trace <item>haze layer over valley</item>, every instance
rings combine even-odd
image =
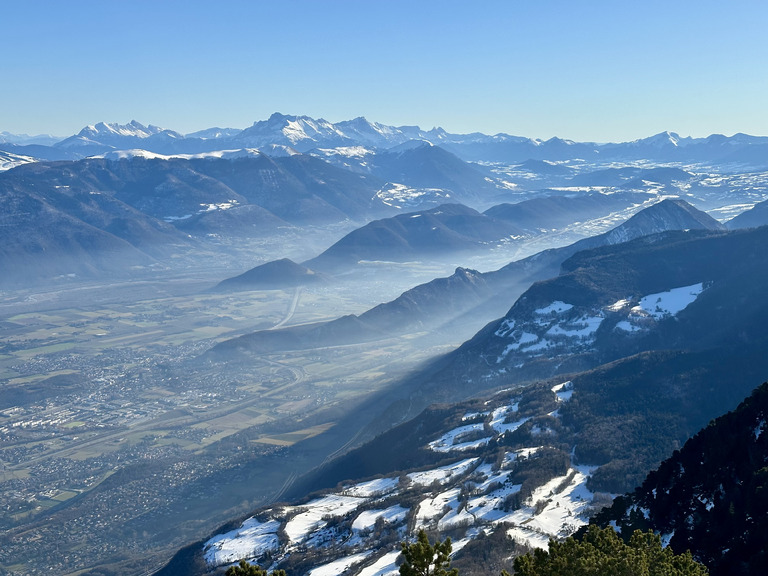
[[[750,250],[761,241],[737,230],[768,224],[768,139],[741,134],[694,139],[667,133],[628,143],[598,144],[386,126],[360,118],[335,124],[319,119],[276,114],[244,130],[213,130],[186,135],[152,126],[97,123],[62,141],[26,142],[4,133],[0,148],[0,392],[0,569],[6,574],[145,573],[161,568],[178,548],[212,535],[221,525],[288,496],[336,482],[382,474],[382,489],[350,484],[336,498],[380,497],[354,530],[371,532],[377,520],[398,527],[408,512],[392,499],[417,485],[443,481],[432,472],[405,481],[384,470],[343,468],[337,459],[419,413],[431,403],[465,401],[482,391],[511,389],[477,414],[452,412],[425,442],[435,462],[468,441],[478,458],[517,422],[530,440],[534,418],[551,425],[561,446],[549,454],[549,443],[511,445],[508,461],[493,469],[459,455],[488,498],[460,498],[458,485],[431,496],[434,510],[422,520],[454,528],[463,523],[462,506],[501,524],[500,505],[518,490],[495,486],[524,475],[511,461],[534,459],[536,450],[558,462],[552,500],[538,532],[518,530],[528,544],[563,533],[554,505],[579,517],[596,493],[610,492],[610,468],[596,475],[601,488],[585,488],[595,468],[583,467],[564,445],[577,440],[553,423],[569,388],[564,377],[536,390],[547,401],[519,416],[520,387],[537,379],[555,378],[656,348],[682,346],[706,321],[718,294],[736,293],[738,265],[704,278],[697,267],[676,277],[595,286],[603,271],[585,279],[578,266],[621,261],[625,242],[658,242],[683,261],[690,256],[679,247],[729,242]],[[207,570],[237,559],[224,545],[232,535],[207,543]],[[290,535],[294,545],[313,538],[309,521]],[[688,323],[677,331],[654,331],[677,314]],[[700,424],[694,417],[675,437],[678,444]],[[663,458],[656,451],[641,464],[647,468]],[[650,277],[651,264],[627,259]],[[734,320],[733,334],[753,334]],[[270,520],[288,523],[297,510]],[[619,340],[607,332],[609,324],[622,330]],[[639,478],[648,470],[632,469],[626,477]],[[456,462],[441,463],[445,479]]]

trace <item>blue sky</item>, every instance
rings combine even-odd
[[[630,2],[594,0],[518,0],[461,2],[450,0],[324,0],[220,1],[0,0],[0,37],[5,50],[0,62],[0,131],[69,135],[99,121],[126,123],[132,119],[186,132],[214,126],[243,128],[277,111],[338,121],[360,116],[390,125],[441,126],[450,132],[501,132],[544,139],[555,135],[576,140],[624,141],[668,130],[694,136],[741,132],[768,136],[768,2],[761,0],[721,2],[678,0]]]

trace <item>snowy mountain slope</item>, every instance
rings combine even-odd
[[[449,202],[457,202],[474,206],[487,205],[492,197],[499,193],[500,185],[480,166],[466,162],[441,147],[421,139],[409,141],[385,150],[358,145],[333,148],[318,148],[310,150],[308,154],[321,158],[339,167],[364,174],[370,174],[387,183],[376,194],[384,202],[398,208],[423,208]]]
[[[755,254],[767,231],[758,229],[747,233],[673,232],[645,237],[626,243],[579,252],[564,262],[559,277],[536,284],[520,297],[504,318],[490,324],[456,352],[445,377],[451,380],[468,378],[496,380],[512,373],[518,378],[538,377],[570,371],[588,369],[602,363],[650,349],[677,347],[699,349],[722,345],[739,332],[748,333],[759,332],[754,322],[764,314],[758,302],[750,303],[751,317],[737,304],[746,292],[752,293],[756,288],[751,284],[744,287],[744,273],[753,278],[755,285],[762,285],[766,280],[757,268],[765,258]]]
[[[763,201],[751,207],[749,210],[745,211],[726,222],[726,228],[734,230],[744,228],[758,227],[768,224],[768,201]]]
[[[718,360],[700,355],[689,360],[689,380],[670,393],[651,356],[639,371],[636,360],[630,359],[625,378],[614,391],[600,393],[596,388],[611,386],[617,375],[617,364],[605,367],[609,374],[586,373],[571,380],[553,380],[452,405],[437,405],[309,475],[298,487],[331,486],[302,499],[260,509],[251,517],[232,524],[194,547],[194,557],[205,562],[208,570],[243,559],[294,574],[324,574],[345,567],[350,575],[396,574],[399,544],[423,528],[440,537],[452,536],[455,557],[476,552],[475,544],[494,534],[498,535],[494,557],[510,561],[510,555],[524,546],[545,547],[550,538],[563,538],[583,526],[589,515],[611,500],[594,479],[624,474],[628,455],[643,475],[710,419],[742,397],[744,385],[726,391],[721,381],[711,400],[701,393],[702,383],[725,374],[714,366]],[[764,422],[754,414],[741,426],[751,438],[760,438]],[[175,574],[191,568],[172,563],[161,574]],[[684,367],[672,358],[658,358],[663,368]],[[702,503],[717,502],[717,494]]]
[[[78,134],[65,139],[57,143],[55,147],[67,150],[72,150],[84,155],[92,155],[112,149],[146,148],[155,151],[168,148],[170,142],[184,138],[182,134],[150,125],[145,126],[134,120],[124,125],[102,122],[84,127]]]
[[[274,144],[292,147],[303,153],[315,148],[328,148],[361,146],[385,149],[413,140],[429,140],[467,161],[522,162],[529,160],[555,160],[578,159],[596,161],[646,159],[680,162],[723,162],[765,165],[765,149],[768,145],[768,138],[739,134],[729,137],[715,134],[705,138],[682,137],[671,131],[631,142],[603,144],[573,142],[559,138],[552,138],[546,141],[505,134],[451,134],[440,128],[424,130],[416,126],[387,126],[361,117],[336,123],[321,119],[275,113],[266,120],[257,121],[245,130],[212,128],[198,131],[186,135],[133,121],[125,125],[103,122],[85,127],[77,134],[53,144],[60,151],[83,156],[103,153],[113,149],[141,148],[161,154],[190,154],[222,149],[261,148]],[[18,141],[11,138],[17,144],[52,144],[50,140],[43,139]],[[28,154],[33,156],[51,159],[51,154]]]
[[[402,214],[389,218],[374,221],[348,234],[321,254],[305,263],[309,267],[321,270],[336,271],[355,266],[360,261],[404,261],[479,249],[485,244],[496,242],[520,232],[509,223],[489,217],[461,204],[444,204],[431,210]]]
[[[64,138],[54,136],[47,134],[30,135],[26,134],[15,134],[4,131],[0,131],[0,143],[8,143],[22,145],[32,145],[51,146]]]
[[[225,565],[245,557],[256,564],[280,566],[295,574],[320,574],[343,565],[353,574],[397,574],[396,558],[400,540],[408,538],[421,528],[454,534],[454,552],[479,535],[499,530],[531,546],[544,545],[548,538],[568,534],[586,522],[593,495],[585,486],[592,469],[571,464],[568,454],[557,448],[557,432],[538,434],[530,425],[521,444],[508,436],[535,419],[554,420],[550,413],[570,397],[562,391],[570,385],[565,383],[551,389],[538,389],[535,394],[543,400],[533,407],[526,396],[499,394],[483,402],[424,413],[421,432],[414,437],[412,425],[398,433],[414,443],[408,451],[420,460],[435,460],[436,464],[392,475],[383,474],[366,481],[344,481],[338,488],[295,503],[263,509],[243,523],[204,542],[198,551],[210,567]],[[473,441],[463,441],[470,435],[478,438]]]
[[[647,193],[620,191],[611,193],[597,192],[587,192],[579,194],[553,194],[534,198],[520,202],[499,204],[484,211],[484,214],[507,221],[524,230],[532,232],[564,228],[578,222],[582,223],[604,217],[633,206],[641,206],[653,198]]]
[[[4,171],[21,165],[39,161],[38,159],[28,156],[24,156],[0,150],[0,171]]]
[[[29,280],[47,278],[70,273],[95,275],[103,263],[110,271],[119,268],[119,259],[109,262],[98,254],[119,239],[146,253],[126,258],[126,271],[132,263],[147,261],[148,255],[162,257],[180,247],[188,251],[195,242],[188,234],[203,238],[207,234],[243,235],[263,237],[294,225],[345,222],[350,219],[364,220],[387,213],[392,210],[376,199],[375,192],[382,184],[372,177],[357,175],[333,167],[315,158],[296,156],[271,158],[258,153],[235,154],[233,158],[166,158],[113,152],[119,160],[91,159],[74,162],[42,162],[28,163],[0,173],[0,196],[4,203],[3,217],[9,224],[2,229],[4,237],[13,238],[2,252],[3,282],[12,281],[17,274]],[[68,246],[77,246],[72,258],[89,264],[71,266],[71,259],[65,255]],[[96,240],[105,233],[114,237],[109,240]],[[37,224],[31,214],[45,215]],[[75,233],[81,237],[77,242],[72,238]]]

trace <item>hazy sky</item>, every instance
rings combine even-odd
[[[133,119],[186,133],[213,126],[244,128],[276,111],[337,121],[360,116],[389,125],[441,126],[451,132],[507,133],[544,139],[555,135],[576,140],[624,141],[668,130],[694,136],[722,133],[768,134],[768,3],[764,0],[696,1],[510,0],[488,1],[417,0],[211,1],[181,0],[0,0],[0,36],[4,48],[0,63],[0,131],[69,135],[99,121],[126,123]]]

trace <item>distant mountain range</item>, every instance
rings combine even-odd
[[[0,198],[6,207],[0,240],[8,239],[0,253],[0,263],[8,272],[0,283],[26,282],[62,276],[94,277],[102,273],[141,270],[172,253],[179,254],[213,238],[263,238],[280,231],[332,224],[349,228],[362,225],[303,266],[330,273],[362,261],[398,261],[474,252],[531,238],[634,207],[639,208],[652,197],[685,196],[693,188],[710,208],[720,208],[725,200],[712,200],[707,175],[672,166],[648,167],[648,161],[703,161],[740,163],[741,168],[765,164],[766,138],[741,135],[701,139],[683,138],[671,133],[623,144],[588,144],[555,139],[542,141],[504,135],[452,135],[440,129],[384,126],[361,118],[336,124],[307,117],[276,114],[244,130],[213,128],[186,135],[133,121],[126,125],[98,123],[50,146],[47,139],[3,134],[0,153]],[[755,226],[766,222],[760,204],[728,225],[732,228]],[[501,157],[511,172],[497,173],[488,163]],[[559,164],[558,160],[580,158],[574,166]],[[588,161],[599,161],[598,169],[589,170]],[[631,163],[641,157],[646,164]]]
[[[602,159],[648,159],[673,161],[742,162],[766,165],[768,138],[739,134],[729,137],[715,134],[705,138],[682,137],[672,132],[664,132],[650,137],[629,142],[604,144],[575,142],[558,138],[543,140],[503,134],[450,134],[440,128],[425,130],[415,126],[387,126],[361,118],[335,123],[303,116],[294,116],[275,113],[269,119],[260,121],[245,129],[212,128],[185,135],[166,129],[133,121],[125,125],[103,122],[85,127],[77,134],[54,143],[50,137],[30,137],[5,134],[0,140],[0,150],[45,159],[79,158],[119,150],[138,148],[162,154],[192,154],[226,149],[263,148],[274,145],[286,146],[303,153],[313,149],[361,146],[386,149],[414,140],[425,140],[442,147],[465,160],[478,160],[512,162],[529,160]]]
[[[371,176],[354,174],[307,155],[273,158],[260,154],[232,160],[184,159],[165,160],[138,158],[116,161],[101,159],[54,163],[29,163],[0,174],[0,199],[3,203],[0,257],[4,275],[0,282],[40,280],[61,274],[96,276],[107,271],[128,273],[132,267],[149,265],[158,257],[195,246],[198,238],[211,232],[262,237],[276,233],[280,228],[358,219],[362,221],[395,211],[375,197],[382,183]]]

